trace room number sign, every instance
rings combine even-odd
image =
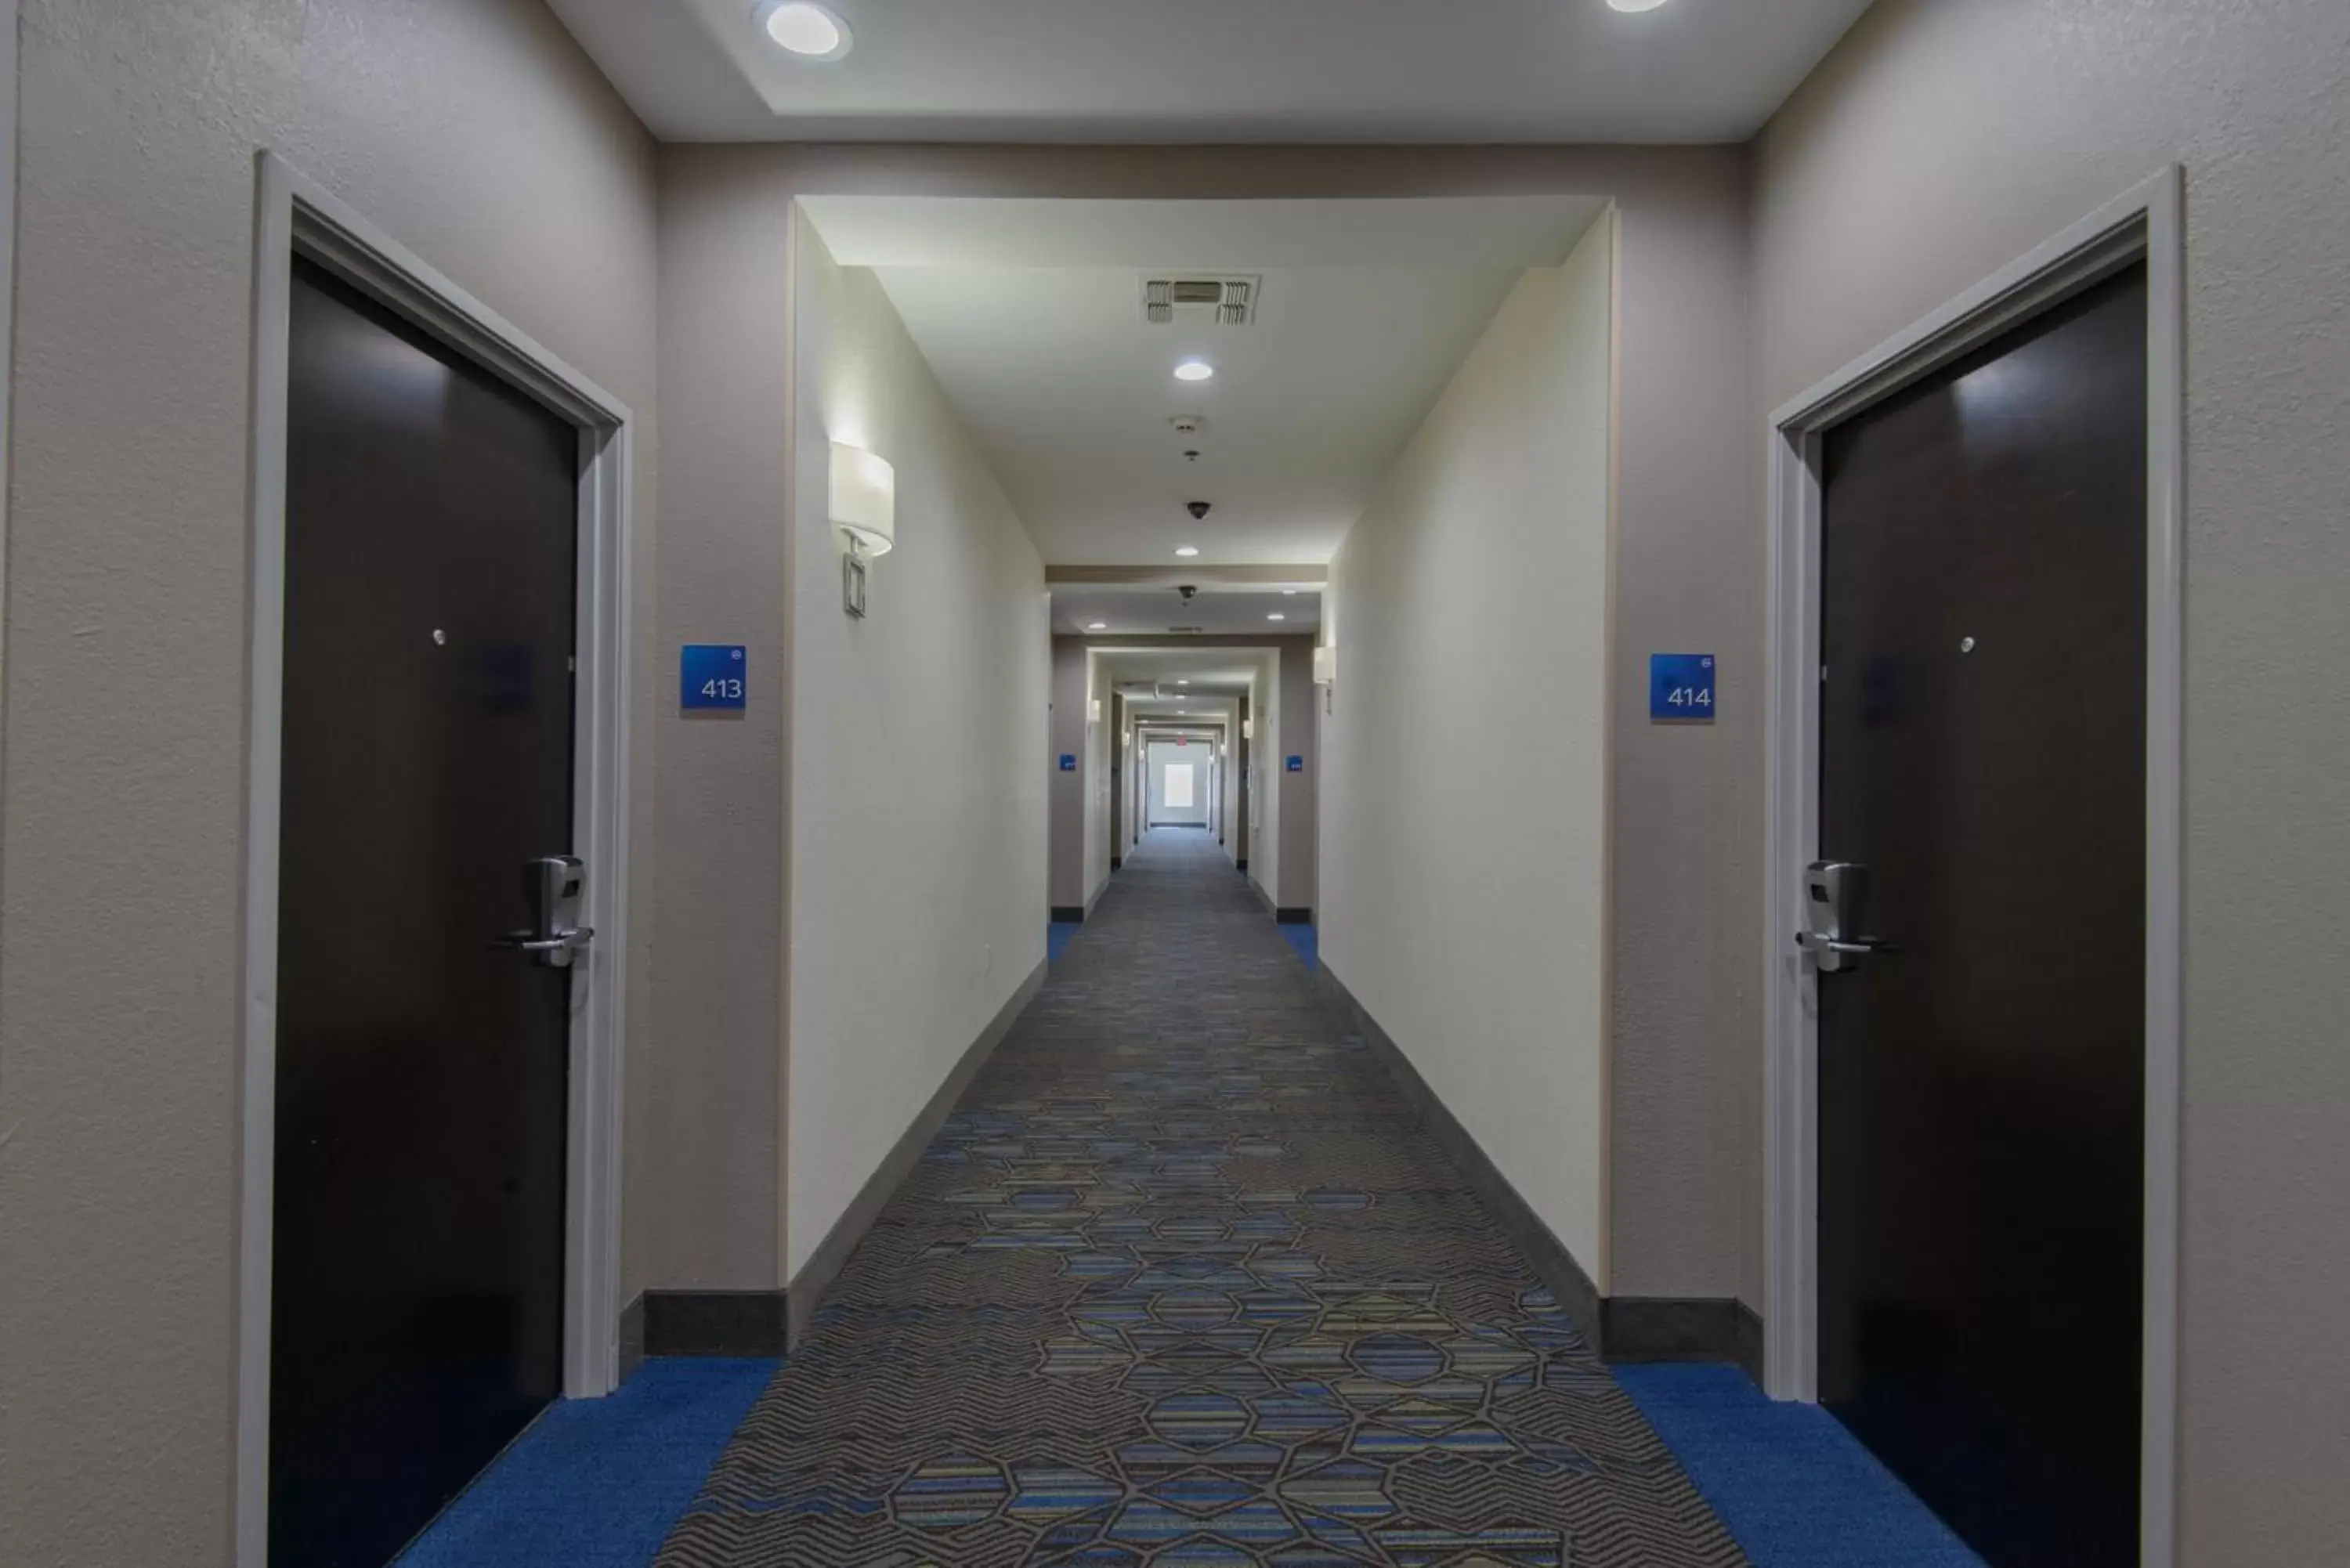
[[[745,649],[743,645],[688,645],[682,646],[681,662],[681,708],[687,710],[741,710],[746,707]]]
[[[1710,722],[1715,718],[1715,659],[1710,654],[1655,654],[1651,655],[1650,714],[1652,722]]]

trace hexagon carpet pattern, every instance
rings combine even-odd
[[[1724,1529],[1358,1040],[1346,1039],[1247,885],[1204,833],[1161,830],[1140,846],[836,1282],[804,1343],[764,1392],[658,1557],[662,1568],[739,1565],[1219,1564],[1707,1568],[1745,1562]]]

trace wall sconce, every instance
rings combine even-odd
[[[1316,685],[1329,686],[1336,683],[1337,651],[1334,644],[1316,646],[1314,650],[1312,680]]]
[[[1241,726],[1241,735],[1243,740],[1253,740],[1253,720],[1243,720]]]
[[[1097,698],[1089,700],[1089,722],[1097,724],[1102,721],[1102,701]]]
[[[889,463],[872,452],[835,441],[830,446],[828,516],[847,535],[848,546],[844,561],[844,609],[853,618],[862,618],[866,613],[865,594],[868,558],[889,553],[894,546],[894,471]]]

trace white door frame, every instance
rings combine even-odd
[[[236,1560],[240,1568],[265,1568],[266,1558],[269,1394],[289,325],[293,262],[296,253],[331,271],[579,426],[580,450],[574,844],[588,864],[582,920],[598,933],[575,978],[567,1091],[564,1388],[572,1398],[609,1393],[618,1377],[620,1054],[627,959],[630,411],[281,159],[265,151],[258,159],[252,367],[252,592],[244,940],[236,1470]]]
[[[1820,628],[1820,470],[1825,431],[2133,262],[2145,261],[2147,277],[2147,872],[2141,1563],[2169,1568],[2174,1553],[2176,1479],[2180,1024],[2182,339],[2183,336],[2181,174],[2175,166],[2157,174],[1781,408],[1772,416],[1768,760],[1766,815],[1767,953],[1765,1382],[1774,1398],[1817,1399],[1816,992],[1814,972],[1794,945],[1804,917],[1804,868],[1817,857]]]

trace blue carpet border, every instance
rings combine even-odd
[[[1984,1568],[1981,1561],[1828,1412],[1816,1406],[1771,1401],[1739,1367],[1709,1364],[1616,1365],[1610,1370],[1757,1568]]]
[[[664,1358],[646,1362],[621,1388],[601,1399],[561,1400],[553,1405],[396,1560],[398,1568],[642,1568],[651,1561],[780,1365],[775,1359]]]

